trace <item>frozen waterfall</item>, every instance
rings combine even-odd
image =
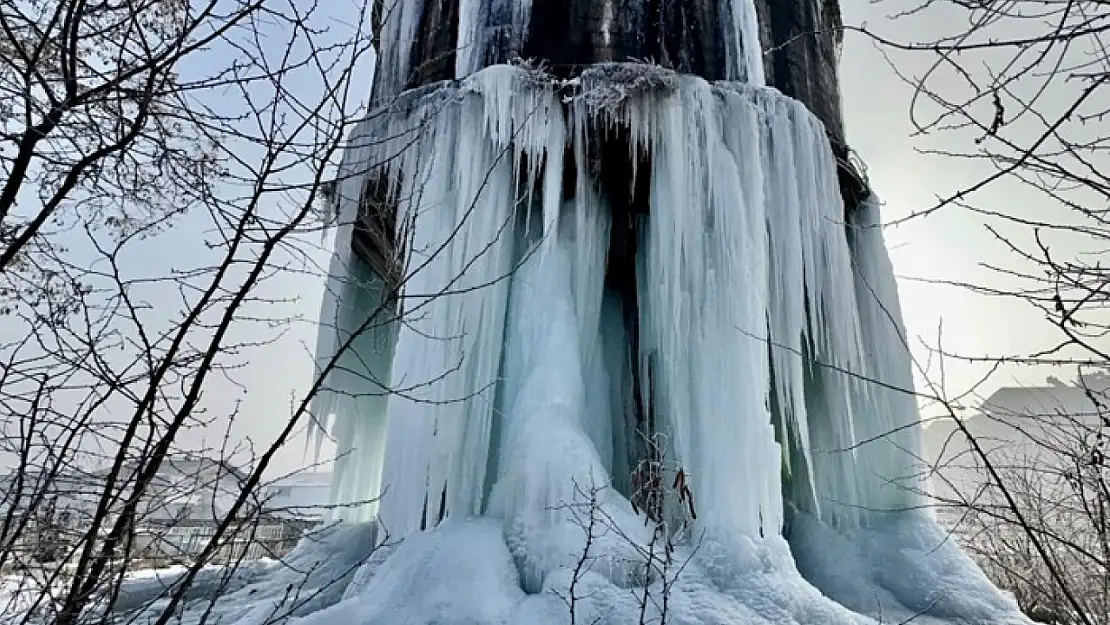
[[[573,82],[554,80],[536,69],[491,66],[459,82],[416,93],[362,127],[346,167],[374,171],[388,180],[406,256],[396,299],[395,347],[351,350],[374,361],[370,368],[390,397],[347,399],[367,392],[366,385],[336,379],[330,397],[343,444],[373,453],[355,452],[358,470],[340,470],[338,492],[373,497],[384,484],[379,513],[385,528],[404,535],[448,515],[482,515],[502,482],[547,483],[553,493],[585,466],[603,480],[634,465],[636,424],[629,424],[626,393],[636,367],[653,414],[649,426],[667,442],[666,454],[682,469],[697,497],[699,527],[752,536],[780,532],[784,524],[783,478],[789,482],[788,503],[838,527],[856,527],[868,516],[921,503],[912,381],[891,272],[879,232],[845,223],[831,154],[822,127],[801,105],[767,88],[738,83],[712,83],[646,66],[606,65],[589,70]],[[595,134],[628,132],[631,163],[650,162],[643,172],[650,195],[649,216],[638,216],[638,354],[629,353],[626,322],[604,281],[612,212],[592,182],[587,153]],[[580,443],[513,462],[530,435],[548,435],[531,416],[559,404]],[[345,278],[347,307],[364,313],[340,315],[335,345],[363,324],[383,286],[358,268]],[[345,220],[353,220],[365,178],[351,174],[343,186]],[[366,519],[376,512],[370,503],[354,514]],[[557,500],[528,503],[543,509]]]
[[[341,444],[334,495],[343,520],[371,522],[401,544],[363,591],[346,594],[388,623],[382,605],[397,606],[404,623],[567,623],[571,603],[588,623],[859,622],[910,618],[962,622],[1021,622],[1015,608],[942,533],[926,507],[909,355],[894,280],[872,197],[846,219],[832,152],[822,124],[797,102],[755,82],[712,82],[645,64],[598,64],[568,80],[525,65],[497,65],[402,93],[357,128],[344,161],[338,195],[341,224],[354,224],[369,205],[393,212],[396,268],[376,273],[346,247],[351,232],[340,233],[324,310],[319,359],[339,361],[315,407],[322,437],[328,427]],[[625,164],[626,178],[605,189],[598,178],[598,151]],[[621,285],[612,278],[618,255],[634,257]],[[613,196],[639,199],[641,210],[619,210]],[[757,56],[740,75],[759,78]],[[434,606],[419,588],[436,588]],[[462,0],[464,26],[473,1]],[[644,491],[645,477],[661,487]]]

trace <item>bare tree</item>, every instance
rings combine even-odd
[[[153,553],[181,560],[188,569],[164,594],[155,622],[173,619],[208,562],[240,563],[265,526],[259,492],[275,456],[311,418],[308,406],[335,362],[323,363],[319,377],[275,424],[276,435],[257,446],[238,433],[240,375],[252,355],[298,326],[288,281],[320,277],[322,206],[353,127],[367,116],[361,107],[372,37],[365,9],[352,4],[340,20],[334,5],[283,0],[141,0],[115,3],[78,0],[4,0],[0,5],[0,290],[0,460],[7,469],[0,508],[0,572],[18,571],[25,591],[15,613],[0,605],[6,621],[99,622],[118,598],[128,574]],[[204,459],[165,483],[174,463],[192,455]],[[183,532],[195,520],[205,531]]]
[[[221,594],[251,604],[259,597],[236,596],[262,546],[289,543],[262,492],[280,451],[320,415],[314,414],[318,395],[337,392],[333,373],[365,382],[365,394],[394,394],[354,349],[360,338],[401,322],[397,315],[422,315],[421,305],[401,306],[404,283],[420,267],[405,266],[394,249],[373,249],[384,292],[343,319],[319,319],[337,332],[338,344],[331,357],[316,362],[306,348],[303,361],[314,374],[307,389],[292,396],[288,412],[275,418],[268,441],[243,436],[243,392],[286,393],[250,379],[250,363],[288,335],[317,326],[296,309],[298,287],[318,289],[328,271],[320,236],[334,224],[340,202],[358,202],[355,231],[375,219],[405,242],[404,227],[390,222],[397,199],[374,184],[400,152],[421,141],[422,127],[403,137],[380,136],[388,106],[370,112],[362,108],[374,35],[366,3],[353,3],[341,12],[335,4],[286,0],[149,0],[91,3],[86,0],[16,0],[0,3],[0,89],[4,91],[0,156],[6,178],[0,197],[0,457],[8,469],[0,502],[0,576],[14,571],[19,588],[0,609],[4,622],[71,624],[112,620],[163,623],[183,618],[207,620]],[[311,533],[286,561],[288,585],[267,586],[274,609],[264,622],[279,622],[341,590],[360,562],[339,570],[301,560],[317,539]],[[181,562],[185,569],[151,596],[129,595],[128,574],[157,560]],[[362,190],[357,198],[338,197],[351,180]],[[314,575],[331,576],[321,588],[306,582]],[[407,380],[401,393],[434,381]],[[186,458],[196,463],[174,472]]]
[[[964,211],[971,222],[982,221],[1009,259],[982,263],[988,272],[983,280],[945,282],[987,296],[1007,299],[1037,312],[1051,331],[1028,333],[1051,338],[1020,353],[973,354],[932,346],[940,359],[984,364],[991,374],[1005,367],[1104,368],[1110,361],[1106,340],[1108,208],[1110,200],[1110,57],[1104,39],[1110,31],[1110,6],[1097,0],[982,2],[939,0],[913,4],[884,0],[894,20],[888,33],[870,27],[854,28],[880,45],[897,74],[913,88],[909,112],[920,151],[959,163],[977,179],[963,187],[940,190],[938,202],[923,206],[906,219],[922,218],[939,211]],[[1105,398],[1097,390],[1085,388],[1092,407],[1086,415],[1067,410],[1034,410],[1003,416],[985,410],[969,419],[943,398],[938,404],[954,424],[934,474],[942,484],[955,472],[975,477],[960,484],[947,484],[939,504],[949,509],[964,543],[998,584],[1012,591],[1028,614],[1044,621],[1091,624],[1106,621],[1108,588],[1104,448],[1110,422],[1104,415]],[[1022,198],[1020,205],[992,202],[989,190],[1003,185]],[[909,72],[911,63],[924,71]]]
[[[1012,592],[1023,610],[1038,621],[1056,623],[1103,623],[1110,614],[1107,567],[1108,543],[1106,468],[1103,456],[1107,432],[1103,399],[1106,389],[1096,391],[1086,387],[1085,392],[1099,399],[1088,413],[1054,408],[1007,413],[987,410],[969,419],[960,419],[940,452],[934,471],[945,486],[937,491],[937,502],[962,543],[996,583]]]
[[[568,521],[581,530],[583,537],[582,549],[569,567],[570,577],[566,592],[554,591],[567,607],[571,625],[600,622],[601,616],[586,622],[582,601],[590,599],[585,578],[596,568],[610,571],[627,570],[632,578],[629,589],[637,607],[637,624],[642,625],[663,625],[668,622],[670,605],[675,584],[698,550],[701,540],[690,535],[689,530],[697,515],[692,491],[686,483],[684,469],[669,460],[666,451],[669,447],[667,437],[661,433],[651,436],[641,433],[650,455],[634,468],[631,480],[634,489],[629,498],[633,513],[641,516],[649,532],[646,537],[635,535],[617,519],[605,505],[613,485],[605,483],[574,484],[574,499],[557,504],[555,509],[564,513]],[[676,548],[680,545],[685,548],[685,558],[678,558]],[[628,558],[614,567],[613,558]]]
[[[894,69],[914,89],[909,112],[921,152],[962,162],[980,178],[966,187],[942,191],[937,203],[922,208],[905,219],[923,217],[940,210],[962,210],[985,222],[1003,249],[1011,254],[1010,262],[984,265],[995,274],[987,283],[959,284],[987,295],[1011,299],[1034,308],[1058,331],[1059,340],[1021,354],[1007,354],[1007,360],[1036,364],[1105,363],[1110,353],[1106,345],[1106,272],[1107,208],[1110,198],[1110,57],[1104,40],[1110,30],[1110,10],[1100,1],[1035,2],[1030,0],[985,3],[942,0],[894,6],[899,0],[885,0],[902,32],[936,35],[919,41],[858,29],[883,46]],[[1022,194],[1022,207],[984,201],[982,192],[995,185],[1010,185]],[[915,75],[900,72],[902,64],[923,64],[925,72]]]

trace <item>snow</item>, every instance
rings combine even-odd
[[[932,622],[967,622],[1018,623],[1027,621],[1018,614],[1011,598],[998,592],[948,535],[925,514],[910,513],[872,527],[839,534],[807,515],[799,515],[792,527],[791,547],[798,570],[825,595],[852,610],[888,622],[904,622],[910,619]]]
[[[297,625],[479,625],[552,625],[569,623],[572,603],[577,622],[629,625],[661,622],[700,625],[740,622],[761,625],[825,623],[868,625],[891,622],[1029,624],[1015,610],[1011,600],[995,591],[967,559],[924,515],[909,515],[896,521],[844,534],[801,512],[792,526],[790,543],[778,536],[758,541],[738,536],[726,542],[703,540],[697,546],[677,545],[668,564],[658,555],[646,577],[643,559],[612,568],[621,562],[609,549],[631,544],[634,538],[611,539],[613,531],[599,530],[584,567],[577,568],[585,542],[567,543],[563,561],[553,566],[540,587],[528,589],[509,538],[496,519],[446,520],[433,530],[413,534],[397,546],[365,541],[373,527],[367,523],[321,539],[303,544],[284,562],[265,565],[211,603],[198,599],[183,612],[183,622],[232,623],[257,625],[278,620]],[[155,619],[161,605],[155,602],[137,615],[136,623]],[[135,592],[135,582],[127,582],[124,593]]]
[[[0,624],[5,625],[21,623],[28,611],[36,609],[35,599],[41,595],[40,586],[33,581],[29,576],[5,575],[0,578]]]
[[[402,625],[432,623],[447,625],[473,625],[508,622],[525,594],[519,587],[517,572],[497,524],[490,521],[463,523],[447,521],[434,532],[418,534],[401,544],[362,591],[327,610],[315,614],[304,620],[304,624],[346,622],[367,625]]]
[[[363,568],[376,564],[391,551],[373,524],[326,526],[305,536],[291,553],[277,561],[249,562],[232,567],[207,566],[201,569],[186,595],[179,622],[184,625],[219,624],[261,625],[314,614],[341,601],[349,585],[357,581]],[[174,569],[134,573],[124,581],[113,611],[137,622],[153,622],[162,614],[184,570],[178,566]]]

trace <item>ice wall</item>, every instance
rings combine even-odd
[[[359,469],[341,468],[340,491],[382,497],[379,519],[395,535],[434,525],[443,517],[485,514],[493,485],[526,470],[529,463],[514,462],[520,427],[513,406],[525,385],[534,411],[557,399],[571,406],[583,449],[608,480],[634,465],[620,395],[630,376],[620,365],[622,322],[602,319],[609,210],[589,167],[590,142],[605,134],[628,133],[634,162],[646,161],[651,213],[639,228],[639,348],[628,368],[639,367],[658,432],[664,434],[671,460],[687,476],[697,500],[699,528],[754,537],[782,532],[786,504],[840,527],[857,527],[884,511],[916,506],[921,502],[921,479],[914,473],[917,417],[893,279],[880,238],[844,222],[833,157],[821,125],[800,104],[768,88],[728,82],[712,83],[647,65],[599,65],[569,82],[524,67],[492,66],[465,79],[415,92],[364,124],[359,135],[378,140],[347,158],[348,171],[371,170],[388,180],[398,208],[398,237],[406,252],[397,309],[396,342],[386,406],[375,398],[372,417],[336,409],[336,425],[357,451]],[[553,263],[560,235],[574,241],[568,276],[573,324],[521,325],[525,313],[507,314],[525,294],[512,277],[533,254]],[[530,372],[529,355],[508,349],[525,332],[528,345],[571,341],[577,348],[543,365],[575,380],[572,389],[521,381]],[[557,494],[571,474],[545,474]],[[539,510],[559,503],[531,492],[531,505]],[[351,212],[360,190],[353,184],[342,196]],[[375,513],[373,506],[360,508],[356,519]]]
[[[374,89],[375,112],[352,133],[336,194],[340,220],[318,350],[325,388],[314,404],[318,439],[328,430],[340,442],[334,493],[339,521],[371,521],[378,538],[402,545],[362,566],[339,602],[306,616],[307,621],[447,623],[726,623],[1023,622],[1014,605],[942,533],[924,504],[917,409],[895,283],[872,197],[845,219],[844,196],[856,202],[863,184],[847,189],[838,101],[818,103],[823,123],[800,103],[765,85],[765,69],[811,102],[835,85],[834,73],[804,88],[807,50],[768,58],[755,43],[761,34],[792,38],[807,3],[690,0],[660,5],[612,0],[399,0],[381,20],[383,49]],[[395,217],[396,270],[383,278],[351,253],[349,243],[371,200]],[[643,484],[687,484],[682,498],[669,491],[658,506]],[[671,70],[647,63],[596,63],[631,57],[656,59]],[[775,11],[802,12],[777,23]]]

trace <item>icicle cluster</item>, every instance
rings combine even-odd
[[[403,280],[389,310],[395,319],[371,323],[395,336],[395,343],[378,336],[367,364],[373,384],[336,373],[318,410],[334,414],[343,448],[352,452],[338,469],[337,491],[345,499],[382,496],[380,508],[365,505],[349,516],[377,515],[393,536],[434,525],[444,516],[491,514],[538,524],[585,479],[626,483],[632,466],[627,390],[636,366],[671,461],[683,470],[697,499],[699,527],[753,537],[781,532],[786,503],[840,527],[857,527],[878,511],[917,504],[921,486],[913,473],[917,416],[892,272],[878,230],[845,224],[832,153],[820,123],[798,103],[769,88],[705,81],[646,66],[616,65],[593,68],[569,84],[533,71],[499,65],[410,97],[368,121],[356,138],[373,138],[347,156],[340,198],[348,220],[356,213],[366,171],[387,181],[398,210],[397,242],[403,252]],[[590,175],[588,153],[591,138],[618,131],[631,137],[632,163],[647,154],[650,204],[638,251],[639,350],[629,361],[626,324],[604,283],[610,210]],[[320,342],[325,360],[373,309],[374,295],[350,280],[336,288],[363,316],[338,314],[340,332]],[[574,171],[574,191],[563,188],[567,169]]]

